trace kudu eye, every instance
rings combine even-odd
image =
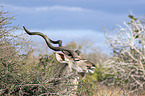
[[[77,61],[81,61],[78,59],[74,60]]]

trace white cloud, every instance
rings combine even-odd
[[[37,12],[38,11],[43,11],[54,10],[58,10],[71,11],[87,11],[87,9],[84,9],[80,7],[74,7],[60,6],[51,6],[49,7],[37,7],[35,8]]]
[[[90,10],[79,7],[75,7],[61,6],[57,5],[53,6],[49,6],[35,7],[27,7],[15,6],[7,4],[3,4],[5,7],[6,8],[9,10],[13,10],[20,11],[18,10],[23,11],[28,11],[26,12],[30,11],[34,11],[32,12],[37,11],[58,11],[56,10],[61,11],[59,10],[66,11],[92,11]]]
[[[35,10],[38,11],[46,11],[50,8],[46,7],[36,7]]]

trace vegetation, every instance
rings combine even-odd
[[[115,30],[115,32],[109,33],[106,38],[110,47],[111,47],[113,52],[112,57],[105,54],[100,51],[94,48],[88,43],[82,44],[84,43],[78,44],[73,41],[67,44],[66,47],[69,47],[73,49],[78,49],[82,50],[82,55],[97,65],[94,74],[89,74],[82,80],[81,78],[79,81],[78,89],[76,94],[79,96],[107,96],[114,95],[112,96],[128,95],[132,95],[134,94],[139,95],[144,94],[145,84],[145,60],[144,62],[145,56],[145,28],[144,23],[133,16],[129,14],[129,18],[132,20],[128,23],[124,22],[124,26],[119,26],[119,29]],[[11,13],[4,10],[5,9],[1,6],[2,11],[0,11],[0,70],[0,95],[6,95],[29,96],[36,95],[45,96],[58,95],[60,90],[69,85],[64,85],[60,87],[56,86],[52,83],[54,79],[57,80],[61,79],[58,76],[59,64],[54,56],[56,54],[43,54],[45,55],[40,54],[39,56],[35,56],[35,50],[30,48],[29,43],[28,44],[24,35],[17,35],[13,33],[20,28],[17,26],[12,26],[12,21],[15,20]],[[71,93],[70,89],[67,93]]]
[[[0,50],[0,89],[1,87],[0,92],[0,94],[9,94],[10,96],[10,93],[14,93],[14,87],[18,84],[20,84],[21,80],[21,78],[19,74],[20,69],[17,68],[20,66],[19,58],[20,59],[17,53],[18,53],[18,49],[16,49],[22,45],[22,42],[20,42],[24,40],[20,39],[21,36],[17,36],[13,35],[13,33],[17,28],[17,26],[11,26],[12,20],[14,20],[14,18],[8,15],[11,13],[4,11],[4,10],[2,6],[0,7],[2,10],[0,12],[0,47],[1,45]],[[16,79],[17,78],[19,79]]]
[[[145,25],[141,23],[138,19],[131,15],[129,15],[129,18],[132,20],[127,24],[128,23],[124,22],[124,27],[120,26],[118,27],[120,27],[118,31],[117,35],[109,35],[107,38],[109,46],[112,48],[113,52],[113,56],[111,59],[104,63],[104,68],[108,70],[104,73],[108,75],[107,76],[104,81],[105,84],[107,85],[111,85],[120,87],[124,92],[124,95],[133,94],[139,95],[145,88],[145,65],[144,59],[145,53]]]

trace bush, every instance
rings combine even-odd
[[[128,23],[124,22],[125,27],[119,26],[121,28],[118,30],[118,34],[116,31],[115,34],[116,35],[108,35],[107,40],[110,47],[112,48],[113,52],[113,57],[109,60],[104,63],[104,68],[107,69],[109,69],[103,74],[108,74],[105,80],[104,81],[105,84],[109,85],[118,86],[122,88],[123,91],[124,89],[124,94],[126,95],[130,93],[138,94],[145,89],[145,67],[145,59],[144,61],[145,55],[145,28],[144,24],[143,24],[133,16],[129,15],[130,19],[131,17],[131,22],[127,24]]]
[[[6,11],[4,11],[4,7],[2,6],[0,6],[1,11],[0,12],[0,47],[0,81],[0,95],[6,94],[8,95],[15,94],[16,91],[17,93],[17,89],[16,87],[20,85],[23,81],[23,80],[20,73],[21,69],[20,68],[21,64],[22,64],[20,60],[21,60],[21,58],[19,54],[20,50],[23,51],[23,47],[25,42],[25,39],[20,35],[15,35],[14,32],[15,31],[20,28],[17,27],[19,26],[12,26],[12,21],[15,20],[13,16],[11,16],[11,13]]]

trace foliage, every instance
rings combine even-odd
[[[121,87],[124,91],[125,92],[124,94],[126,95],[130,93],[136,92],[136,94],[139,94],[140,91],[144,90],[145,84],[145,64],[144,60],[145,56],[145,26],[138,20],[131,15],[129,15],[129,18],[131,18],[131,21],[127,24],[128,23],[124,22],[125,27],[119,26],[120,28],[117,34],[118,35],[108,35],[107,39],[109,44],[113,51],[113,57],[109,60],[104,63],[104,68],[105,68],[109,69],[104,73],[109,75],[111,75],[105,78],[104,83],[108,85],[112,85]]]
[[[22,36],[23,35],[15,35],[14,32],[15,31],[20,28],[17,27],[19,26],[14,26],[12,25],[12,21],[15,20],[13,15],[12,17],[11,14],[11,13],[7,11],[5,11],[3,6],[0,6],[0,39],[0,72],[0,95],[6,94],[8,95],[15,94],[16,90],[17,92],[16,86],[17,86],[23,81],[20,73],[18,73],[22,70],[19,68],[21,64],[21,58],[18,53],[21,51],[19,50],[23,51],[23,48],[25,40]]]
[[[22,95],[29,95],[27,96],[34,95],[52,95],[52,94],[56,95],[58,93],[55,93],[55,85],[54,87],[52,82],[51,84],[52,79],[53,81],[54,79],[58,73],[57,74],[58,69],[56,69],[58,65],[57,64],[55,57],[54,59],[54,54],[49,56],[47,54],[43,55],[40,54],[39,58],[37,57],[27,59],[27,61],[32,61],[30,62],[25,62],[25,64],[20,67],[22,67],[21,76],[23,77],[23,81],[19,87],[17,88],[19,88],[19,92],[18,95],[21,92]]]
[[[84,79],[82,80],[81,78],[78,89],[78,94],[83,95],[91,96],[95,94],[96,94],[96,90],[100,89],[98,88],[99,82],[101,82],[102,81],[104,76],[103,77],[103,73],[104,69],[100,67],[102,65],[98,65],[95,70],[95,72],[91,74],[91,73],[86,75]]]

